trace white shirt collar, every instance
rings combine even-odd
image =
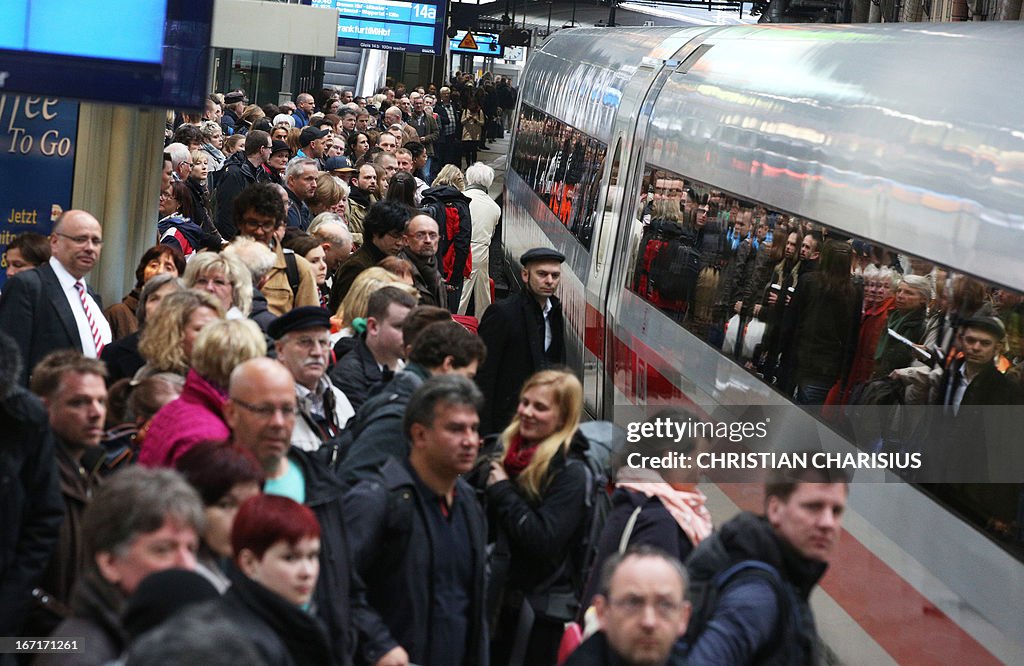
[[[49,260],[49,264],[53,270],[62,288],[66,291],[73,288],[73,286],[77,281],[77,279],[69,273],[56,257],[51,256]]]

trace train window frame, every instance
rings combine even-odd
[[[596,250],[596,272],[600,273],[604,266],[605,247],[614,227],[614,193],[619,186],[621,165],[623,137],[619,136],[616,140],[612,163],[609,170],[608,183],[605,189],[605,195],[600,225],[598,243]]]

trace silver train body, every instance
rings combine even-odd
[[[567,255],[561,289],[571,365],[584,377],[586,408],[593,417],[622,420],[629,407],[689,401],[701,406],[783,405],[787,400],[628,289],[641,230],[637,215],[646,169],[653,165],[758,203],[937,263],[1011,289],[1024,289],[1024,26],[1009,23],[905,24],[882,26],[766,26],[670,29],[580,29],[559,31],[532,54],[521,80],[520,115],[506,178],[503,240],[511,273],[518,275],[517,257],[531,246],[554,246]],[[836,592],[837,604],[897,663],[1024,663],[1024,566],[914,486],[893,482],[852,485],[847,531],[865,550],[850,566],[861,566],[860,583],[870,589],[895,572],[904,592],[922,603],[886,619],[895,597],[870,610]],[[585,238],[572,232],[543,184],[550,171],[523,178],[524,121],[529,116],[535,123],[556,122],[592,138],[604,160],[573,187],[592,196]],[[953,644],[942,643],[950,626],[966,638]]]

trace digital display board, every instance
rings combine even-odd
[[[29,93],[126,104],[200,108],[207,93],[207,80],[210,52],[210,30],[213,0],[104,0],[100,2],[72,2],[68,0],[3,0],[3,17],[0,21],[0,91]]]
[[[311,6],[337,9],[339,13],[338,42],[340,46],[347,46],[438,55],[442,52],[445,3],[441,0],[437,2],[403,2],[392,0],[312,0]]]
[[[491,33],[473,32],[473,39],[476,43],[477,49],[467,49],[460,46],[468,33],[461,29],[449,42],[450,52],[453,54],[460,54],[500,58],[504,57],[504,47],[498,44],[498,35]]]

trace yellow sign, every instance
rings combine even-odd
[[[472,32],[467,32],[465,36],[458,45],[458,48],[462,49],[473,50],[478,50],[478,46]]]

